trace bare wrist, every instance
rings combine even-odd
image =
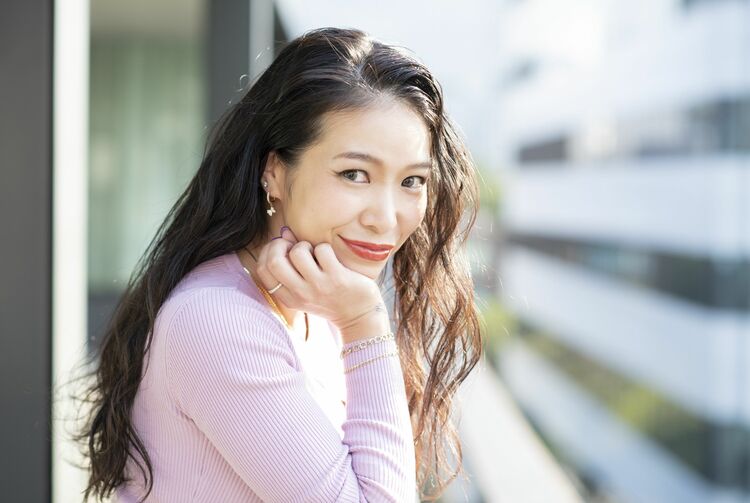
[[[387,333],[390,329],[390,321],[386,307],[381,301],[365,312],[353,319],[338,326],[342,339],[342,343],[345,344],[358,340],[370,338],[379,335]]]

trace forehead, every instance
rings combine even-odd
[[[376,158],[383,160],[386,166],[397,168],[414,163],[429,161],[431,153],[430,147],[431,139],[424,120],[407,106],[398,102],[387,102],[362,109],[326,114],[323,119],[323,132],[319,141],[311,150],[310,154],[316,158],[329,160],[340,153],[348,151],[364,152]]]

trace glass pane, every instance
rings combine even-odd
[[[205,118],[205,78],[203,54],[203,6],[200,0],[180,3],[180,9],[163,5],[93,2],[90,69],[89,276],[89,331],[91,337],[98,337],[114,303],[124,288],[139,258],[146,249],[158,226],[199,165],[202,155]]]

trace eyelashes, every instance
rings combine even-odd
[[[421,180],[421,182],[419,186],[415,188],[420,188],[421,188],[425,186],[426,182],[426,178],[421,176],[415,175],[413,175],[409,177],[406,179],[413,178],[417,178]],[[414,188],[415,187],[408,187],[410,188]]]
[[[345,170],[338,173],[341,177],[347,180],[352,181],[356,181],[346,175],[351,173],[364,172],[360,170]]]
[[[366,174],[365,170],[353,169],[350,169],[339,172],[338,175],[347,180],[351,181],[355,183],[361,183],[356,181],[347,175],[351,173],[362,173]],[[417,175],[413,175],[406,178],[407,180],[411,178],[416,178],[421,180],[421,184],[415,187],[413,186],[407,186],[407,188],[412,189],[420,189],[425,186],[426,182],[427,181],[425,177]]]

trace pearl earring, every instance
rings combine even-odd
[[[267,191],[268,183],[267,181],[263,180],[263,185],[264,189],[266,189],[267,200],[268,204],[269,202],[270,208],[266,210],[268,215],[271,216],[276,212],[275,208],[273,206],[271,199],[270,193]]]

